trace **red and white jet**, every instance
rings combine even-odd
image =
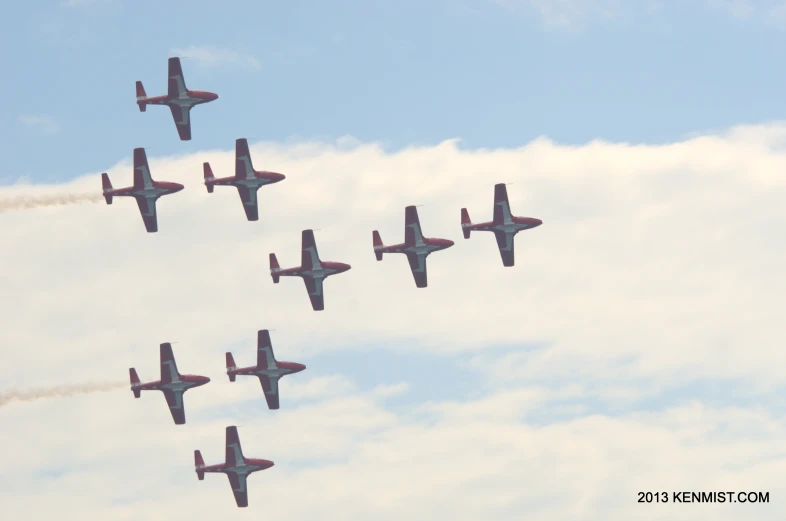
[[[493,221],[476,224],[472,224],[466,207],[461,209],[461,222],[464,239],[469,239],[471,231],[489,231],[494,232],[504,266],[509,267],[514,265],[514,235],[520,231],[534,228],[542,224],[542,220],[535,218],[512,216],[505,183],[495,184]]]
[[[377,230],[373,231],[373,243],[374,251],[377,261],[382,261],[384,253],[403,253],[407,256],[414,279],[418,288],[427,287],[427,275],[426,258],[433,252],[446,249],[454,245],[453,241],[447,239],[433,238],[427,238],[423,236],[416,207],[408,205],[405,209],[405,243],[385,247]]]
[[[210,102],[217,99],[218,95],[214,93],[187,89],[185,83],[179,57],[173,57],[168,59],[168,95],[151,97],[147,96],[141,81],[136,81],[136,99],[140,112],[145,112],[148,104],[169,106],[181,140],[191,140],[190,109],[196,105]]]
[[[196,472],[199,480],[204,480],[204,473],[223,473],[227,475],[238,507],[248,507],[247,476],[251,473],[267,469],[274,466],[274,462],[270,460],[246,458],[243,455],[236,426],[227,426],[226,433],[225,463],[207,466],[199,450],[194,450]]]
[[[279,173],[254,170],[251,159],[247,141],[244,137],[236,140],[236,152],[235,175],[231,177],[215,178],[208,162],[203,163],[204,183],[209,193],[213,193],[214,185],[228,185],[237,187],[248,221],[258,221],[258,210],[257,191],[262,186],[279,182],[285,179],[285,175]]]
[[[257,362],[256,366],[241,368],[237,367],[231,352],[226,352],[226,360],[227,372],[230,382],[234,382],[237,375],[257,376],[263,389],[269,409],[279,409],[279,391],[278,382],[280,378],[286,375],[297,373],[306,369],[305,365],[293,362],[277,361],[274,356],[269,330],[258,330]]]
[[[204,385],[210,381],[209,377],[194,375],[182,375],[178,372],[172,348],[170,343],[161,343],[160,348],[160,362],[161,380],[141,384],[135,368],[129,368],[131,388],[135,398],[141,398],[141,391],[152,390],[162,391],[165,397],[175,424],[180,425],[186,423],[184,407],[183,395],[188,389]]]
[[[181,184],[170,182],[159,182],[152,179],[146,155],[144,148],[137,148],[133,150],[134,164],[134,183],[132,187],[113,189],[111,182],[107,173],[102,173],[102,181],[103,195],[108,205],[112,204],[113,197],[135,197],[146,228],[150,234],[158,231],[156,204],[157,199],[162,196],[176,193],[185,187]]]
[[[309,229],[302,231],[302,245],[301,266],[285,269],[281,269],[274,253],[270,253],[270,272],[274,283],[279,283],[279,278],[283,276],[295,276],[302,277],[309,295],[313,310],[318,311],[324,309],[323,281],[329,276],[347,271],[352,267],[346,263],[324,261],[320,261],[315,241],[313,231]]]

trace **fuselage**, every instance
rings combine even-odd
[[[516,232],[534,228],[543,224],[540,219],[525,217],[519,217],[511,216],[511,219],[506,219],[501,223],[496,223],[492,221],[483,223],[465,225],[465,227],[474,231],[500,231],[506,233]]]
[[[142,188],[130,187],[115,189],[108,189],[103,192],[106,195],[111,195],[117,197],[129,196],[130,197],[157,198],[169,194],[178,192],[184,188],[182,184],[171,182],[166,182],[154,181],[151,186]]]
[[[186,90],[184,96],[171,97],[167,95],[161,96],[149,97],[138,100],[146,104],[165,105],[171,105],[190,108],[196,105],[206,103],[217,99],[218,95],[214,93],[204,91],[190,90]]]
[[[188,389],[200,386],[210,382],[209,377],[194,375],[179,375],[174,378],[172,382],[164,383],[160,380],[151,382],[144,383],[134,386],[135,389],[142,390],[161,390],[184,391]]]
[[[279,270],[276,274],[280,276],[293,276],[317,278],[323,279],[329,276],[347,271],[352,267],[348,264],[337,262],[319,262],[320,266],[315,266],[308,269],[303,269],[302,266]]]
[[[292,362],[276,361],[276,368],[262,368],[255,366],[235,369],[229,372],[230,374],[245,375],[254,375],[272,377],[279,377],[303,371],[306,367],[302,364]]]

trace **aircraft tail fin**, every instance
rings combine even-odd
[[[232,372],[236,369],[236,364],[231,353],[232,352],[226,352],[226,364],[227,374],[229,378],[230,382],[234,382],[236,378],[236,374]]]
[[[280,266],[274,253],[269,254],[270,262],[270,272],[274,283],[279,283],[280,275],[277,274],[280,270]]]
[[[203,164],[204,182],[208,193],[213,193],[214,189],[214,185],[210,182],[216,179],[208,162],[204,162]]]
[[[139,107],[140,112],[146,112],[146,105],[145,101],[147,97],[145,90],[141,81],[136,81],[136,97],[137,103]]]
[[[379,233],[376,229],[373,232],[373,244],[375,256],[377,261],[381,261],[383,258],[383,253],[382,249],[384,246]]]
[[[194,453],[195,461],[195,469],[199,480],[203,480],[205,472],[204,471],[205,463],[200,451],[195,449]]]
[[[141,398],[141,390],[137,388],[141,385],[140,380],[136,371],[134,367],[129,369],[131,389],[134,394],[134,398]]]
[[[468,212],[467,208],[461,208],[461,217],[462,231],[465,239],[470,238],[471,229],[468,227],[472,225]]]
[[[111,182],[107,173],[102,173],[102,188],[105,199],[107,204],[112,204],[112,199],[113,197],[111,193],[113,189]]]

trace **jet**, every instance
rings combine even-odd
[[[265,470],[274,466],[274,462],[270,460],[246,458],[243,455],[236,426],[227,426],[226,431],[226,440],[225,463],[206,466],[199,450],[194,450],[196,472],[199,480],[204,480],[204,473],[223,473],[227,475],[238,507],[248,507],[247,476],[254,472]]]
[[[160,348],[160,360],[161,380],[141,384],[135,368],[129,368],[131,388],[135,398],[141,398],[141,391],[152,390],[162,391],[165,397],[175,424],[180,425],[186,423],[184,408],[183,395],[188,389],[204,385],[211,381],[208,377],[195,375],[182,375],[178,372],[172,348],[170,343],[161,343]]]
[[[237,375],[257,376],[263,389],[268,406],[272,410],[279,409],[278,381],[283,376],[296,373],[306,369],[305,365],[293,362],[277,361],[274,356],[269,330],[258,330],[257,365],[249,367],[238,368],[230,351],[226,353],[226,360],[227,372],[230,382],[234,382]]]
[[[136,99],[140,112],[145,112],[148,104],[169,106],[181,140],[191,140],[190,110],[196,105],[210,102],[217,99],[218,95],[214,93],[187,89],[185,83],[179,57],[173,57],[168,60],[168,94],[163,96],[148,97],[141,81],[136,81]]]
[[[514,235],[520,231],[534,228],[543,224],[542,220],[535,218],[512,216],[509,204],[506,186],[503,182],[495,185],[493,221],[476,224],[472,223],[466,208],[461,208],[461,221],[462,231],[465,239],[469,239],[471,231],[492,231],[495,235],[504,267],[510,267],[514,265]]]
[[[423,237],[416,206],[406,206],[405,211],[405,243],[385,247],[377,230],[373,230],[373,247],[377,261],[382,261],[384,253],[403,253],[407,256],[417,288],[427,287],[427,275],[426,258],[433,252],[446,249],[454,245],[453,241],[446,239]]]
[[[144,148],[135,148],[133,152],[134,162],[134,183],[132,187],[113,189],[111,182],[107,173],[102,173],[102,179],[103,195],[107,204],[111,205],[114,197],[128,196],[135,198],[144,222],[147,232],[154,233],[158,231],[156,204],[157,198],[178,192],[185,187],[181,184],[170,182],[159,182],[152,179],[146,155]]]
[[[325,261],[320,261],[315,241],[313,231],[309,229],[302,231],[302,245],[301,266],[285,269],[281,269],[274,253],[270,253],[270,272],[274,283],[279,283],[279,278],[283,276],[295,276],[302,277],[310,298],[313,310],[318,311],[324,309],[323,280],[332,275],[345,272],[351,268],[349,264]]]
[[[237,187],[248,221],[258,221],[258,213],[257,191],[262,186],[279,182],[285,179],[285,175],[272,172],[254,170],[251,159],[247,141],[244,137],[236,140],[236,152],[235,175],[231,177],[215,178],[208,162],[203,163],[204,183],[209,193],[213,193],[214,185],[228,185]]]

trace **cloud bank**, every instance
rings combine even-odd
[[[255,168],[286,173],[286,181],[259,190],[260,222],[247,223],[235,189],[220,187],[209,195],[201,184],[201,162],[210,161],[216,176],[232,175],[233,149],[148,159],[154,179],[184,183],[186,190],[159,201],[159,233],[146,234],[134,201],[54,207],[1,214],[0,310],[10,326],[0,329],[0,380],[6,388],[23,389],[124,377],[133,365],[144,379],[158,378],[157,344],[173,341],[180,372],[210,375],[212,383],[186,394],[187,426],[173,426],[163,398],[151,393],[136,401],[127,390],[3,407],[2,445],[16,447],[1,474],[3,501],[11,515],[42,517],[58,511],[66,519],[116,519],[202,515],[240,518],[223,475],[196,481],[191,452],[199,447],[209,464],[223,459],[223,427],[238,424],[245,454],[274,460],[277,467],[249,478],[251,510],[285,521],[340,511],[342,519],[568,519],[695,519],[697,514],[715,519],[779,519],[786,459],[780,446],[784,437],[782,321],[786,243],[777,238],[786,225],[786,125],[741,127],[660,146],[600,142],[567,148],[542,137],[518,149],[462,150],[456,140],[389,153],[374,144],[251,144]],[[442,353],[446,361],[470,367],[478,377],[472,396],[438,401],[426,400],[404,372],[365,390],[353,382],[383,350],[417,359],[418,353]],[[256,329],[270,328],[277,358],[307,363],[309,370],[281,381],[282,410],[269,412],[253,379],[229,384],[223,372],[223,352],[232,351],[238,361],[252,359]],[[513,182],[508,190],[513,214],[541,218],[545,225],[516,236],[516,267],[503,268],[491,233],[461,238],[459,208],[466,206],[475,221],[491,219],[494,183]],[[266,255],[275,251],[283,267],[299,264],[300,230],[314,227],[321,258],[351,263],[352,270],[325,282],[326,311],[314,313],[301,280],[270,281]],[[429,289],[416,289],[403,256],[374,260],[370,230],[377,229],[388,243],[404,240],[404,206],[418,204],[424,235],[454,239],[456,246],[428,258]],[[770,491],[771,504],[637,505],[637,491]],[[100,193],[100,171],[130,185],[131,164],[125,159],[57,188]],[[310,359],[350,351],[358,363],[326,376]],[[24,193],[32,198],[52,187],[0,187],[0,199]]]

